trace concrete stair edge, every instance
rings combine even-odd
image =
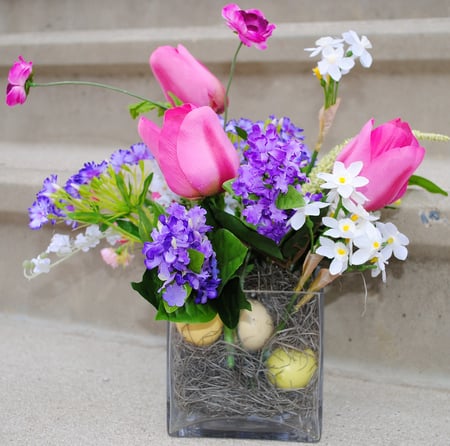
[[[196,27],[139,29],[87,30],[0,34],[0,50],[3,55],[0,66],[5,69],[20,53],[39,61],[40,66],[101,66],[139,64],[146,64],[148,55],[156,46],[183,43],[206,63],[228,63],[237,43],[237,39],[224,25]],[[374,59],[380,62],[407,61],[450,61],[450,53],[443,48],[450,35],[450,18],[426,18],[422,19],[408,19],[334,22],[280,23],[266,51],[243,51],[240,56],[240,62],[249,62],[262,61],[268,63],[287,62],[310,63],[310,57],[302,48],[313,46],[316,39],[324,35],[338,35],[344,31],[351,29],[367,35],[373,44],[372,52]],[[61,50],[66,55],[61,59]]]

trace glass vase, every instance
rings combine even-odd
[[[288,291],[255,290],[246,292],[246,297],[260,302],[271,316],[275,331],[262,348],[255,351],[246,351],[237,334],[232,342],[226,342],[222,336],[210,345],[196,346],[185,340],[172,322],[168,326],[168,403],[167,424],[169,436],[178,437],[200,437],[239,438],[301,442],[316,442],[320,440],[322,419],[322,385],[323,293],[315,293],[307,303],[296,310],[296,304],[304,297],[303,293]],[[313,355],[316,367],[310,380],[302,387],[289,381],[288,386],[280,386],[277,378],[284,366],[273,369],[271,356],[281,352],[301,355],[307,352]],[[302,373],[302,365],[294,359],[285,365],[296,373]]]

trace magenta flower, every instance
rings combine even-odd
[[[196,107],[191,104],[185,104],[165,111],[162,129],[146,118],[141,116],[138,126],[139,134],[156,159],[170,189],[175,193],[186,198],[196,198],[213,195],[221,191],[224,182],[235,177],[239,166],[239,157],[236,150],[228,138],[215,112],[208,106]]]
[[[266,42],[271,35],[276,26],[269,23],[260,10],[255,9],[241,10],[237,4],[227,4],[222,10],[222,17],[226,20],[228,27],[237,33],[242,43],[249,47],[253,45],[258,49],[263,50],[267,48]]]
[[[25,103],[28,93],[29,86],[28,88],[27,82],[32,76],[32,62],[26,62],[20,55],[17,62],[15,62],[11,68],[8,75],[8,82],[6,90],[6,102],[8,106],[13,106]]]
[[[394,202],[402,197],[406,191],[409,179],[421,163],[425,154],[425,150],[414,136],[408,123],[404,122],[397,118],[373,129],[374,119],[369,120],[361,130],[359,134],[348,143],[337,157],[337,161],[343,162],[348,167],[352,162],[363,161],[363,166],[360,175],[369,179],[369,184],[357,189],[370,200],[364,204],[365,210],[372,211],[377,210]]]
[[[169,46],[160,46],[150,55],[150,66],[165,95],[167,100],[176,105],[168,93],[171,93],[183,102],[193,104],[198,107],[208,105],[218,113],[222,113],[225,108],[226,97],[225,88],[218,78],[213,75],[207,68],[191,55],[190,53],[183,45],[179,44],[176,48]]]

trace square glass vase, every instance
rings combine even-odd
[[[175,437],[204,437],[270,440],[312,443],[320,441],[322,424],[323,341],[323,293],[317,293],[296,311],[294,305],[304,297],[304,292],[251,290],[245,292],[247,298],[262,304],[270,315],[275,331],[262,347],[251,351],[245,350],[237,334],[232,342],[226,342],[222,335],[210,345],[198,346],[186,341],[174,323],[169,323],[167,342],[167,427],[169,435]]]

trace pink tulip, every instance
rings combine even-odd
[[[138,126],[140,136],[155,157],[170,189],[175,193],[185,198],[196,198],[213,195],[221,191],[224,182],[235,177],[239,166],[239,158],[236,150],[228,138],[217,116],[209,106],[196,107],[191,104],[185,104],[165,111],[162,129],[146,118],[141,116]]]
[[[26,62],[20,55],[17,62],[15,62],[11,68],[8,75],[8,82],[6,90],[6,102],[8,106],[14,106],[19,104],[23,104],[26,100],[28,92],[27,82],[32,75],[32,62]]]
[[[425,150],[414,136],[408,123],[403,122],[398,118],[373,129],[374,119],[369,120],[364,126],[358,135],[351,140],[343,149],[336,159],[347,166],[356,161],[362,161],[364,165],[360,175],[369,179],[369,185],[357,189],[370,199],[364,206],[368,211],[378,210],[396,201],[402,197],[406,191],[409,178],[415,171],[422,161],[425,154]]]
[[[193,104],[199,107],[208,105],[218,113],[222,113],[225,108],[226,95],[224,86],[207,68],[191,55],[187,49],[179,44],[176,48],[169,46],[162,46],[157,48],[150,56],[150,66],[164,93],[166,98],[172,105],[176,105],[168,93],[170,92],[183,102]]]
[[[266,42],[271,35],[276,26],[269,23],[260,10],[254,9],[243,10],[236,4],[227,4],[222,10],[222,17],[226,20],[228,27],[237,33],[239,38],[243,44],[249,47],[253,45],[258,49],[263,50],[267,48]]]

